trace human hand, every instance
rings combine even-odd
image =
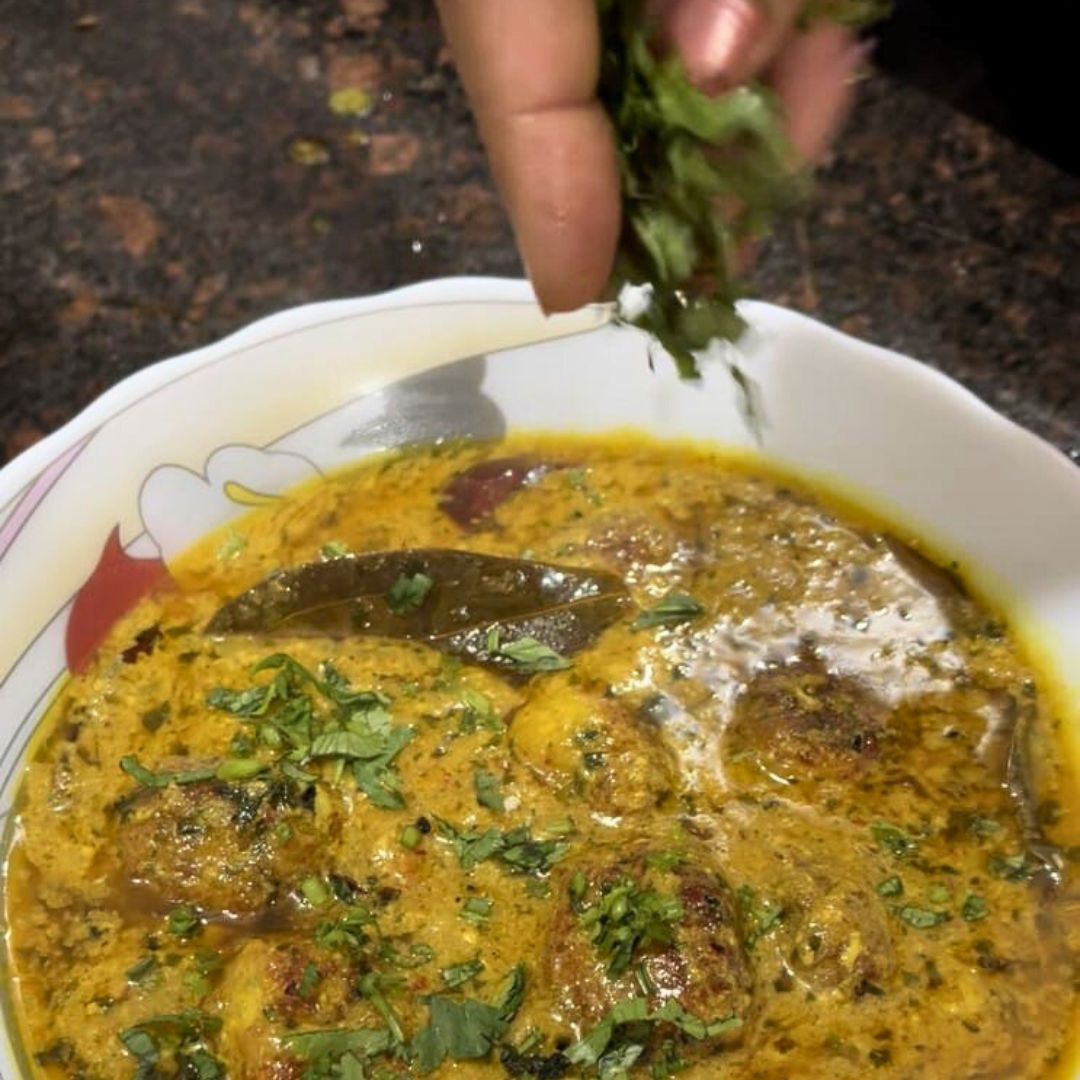
[[[619,176],[611,126],[596,96],[600,50],[596,0],[437,0],[443,24],[516,234],[519,250],[541,305],[548,311],[571,310],[600,297],[611,272],[620,226]],[[781,101],[789,140],[800,162],[813,163],[824,153],[847,113],[852,93],[852,78],[864,55],[849,30],[826,23],[802,32],[795,26],[806,0],[657,0],[652,4],[666,45],[677,50],[693,82],[707,93],[718,93],[759,77],[769,81]]]

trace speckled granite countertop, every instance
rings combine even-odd
[[[0,462],[59,425],[115,381],[146,363],[208,342],[263,314],[310,300],[366,293],[441,274],[519,274],[511,241],[428,0],[50,0],[0,0]],[[1080,182],[915,92],[878,78],[869,81],[851,129],[821,182],[818,204],[771,242],[755,275],[760,295],[940,366],[1003,411],[1080,458]],[[366,117],[341,115],[329,106],[333,92],[360,89],[375,103]]]

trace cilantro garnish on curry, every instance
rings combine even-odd
[[[400,1080],[420,1076],[776,1080],[788,1077],[1048,1077],[1067,1067],[1077,988],[1077,792],[1053,695],[1002,618],[973,596],[959,577],[868,517],[790,480],[707,451],[623,438],[517,438],[500,445],[464,443],[388,456],[302,490],[234,525],[226,551],[211,537],[174,568],[176,583],[138,604],[55,704],[26,776],[7,873],[8,959],[22,1034],[35,1075],[73,1080]]]

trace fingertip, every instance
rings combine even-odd
[[[590,103],[517,116],[495,166],[512,219],[521,256],[541,306],[546,314],[574,310],[599,299],[611,274],[620,223],[619,180],[613,139],[608,122],[598,104]]]
[[[800,161],[812,164],[820,161],[846,120],[854,100],[856,78],[869,53],[869,47],[860,43],[849,31],[834,25],[822,24],[791,40],[778,57],[772,72],[772,81],[783,106],[789,139]]]
[[[739,84],[752,74],[750,68],[759,43],[766,34],[768,20],[761,6],[753,0],[680,0],[668,7],[665,19],[668,37],[681,58],[688,76],[695,85],[706,91],[715,91]]]

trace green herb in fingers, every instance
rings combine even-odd
[[[683,378],[699,377],[698,355],[716,341],[737,340],[745,326],[734,305],[743,292],[737,278],[737,256],[744,243],[765,235],[781,214],[799,204],[808,192],[807,177],[794,167],[794,155],[785,136],[779,104],[769,88],[760,84],[744,85],[712,98],[692,86],[677,56],[659,56],[654,47],[655,31],[645,0],[598,0],[603,48],[599,93],[615,130],[622,190],[623,227],[608,294],[615,301],[626,285],[649,285],[652,301],[638,314],[622,316],[653,335],[673,358]],[[814,0],[804,12],[804,22],[825,20],[854,28],[877,20],[888,8],[881,0]],[[744,409],[753,408],[750,387],[738,369],[731,368],[744,393]]]

